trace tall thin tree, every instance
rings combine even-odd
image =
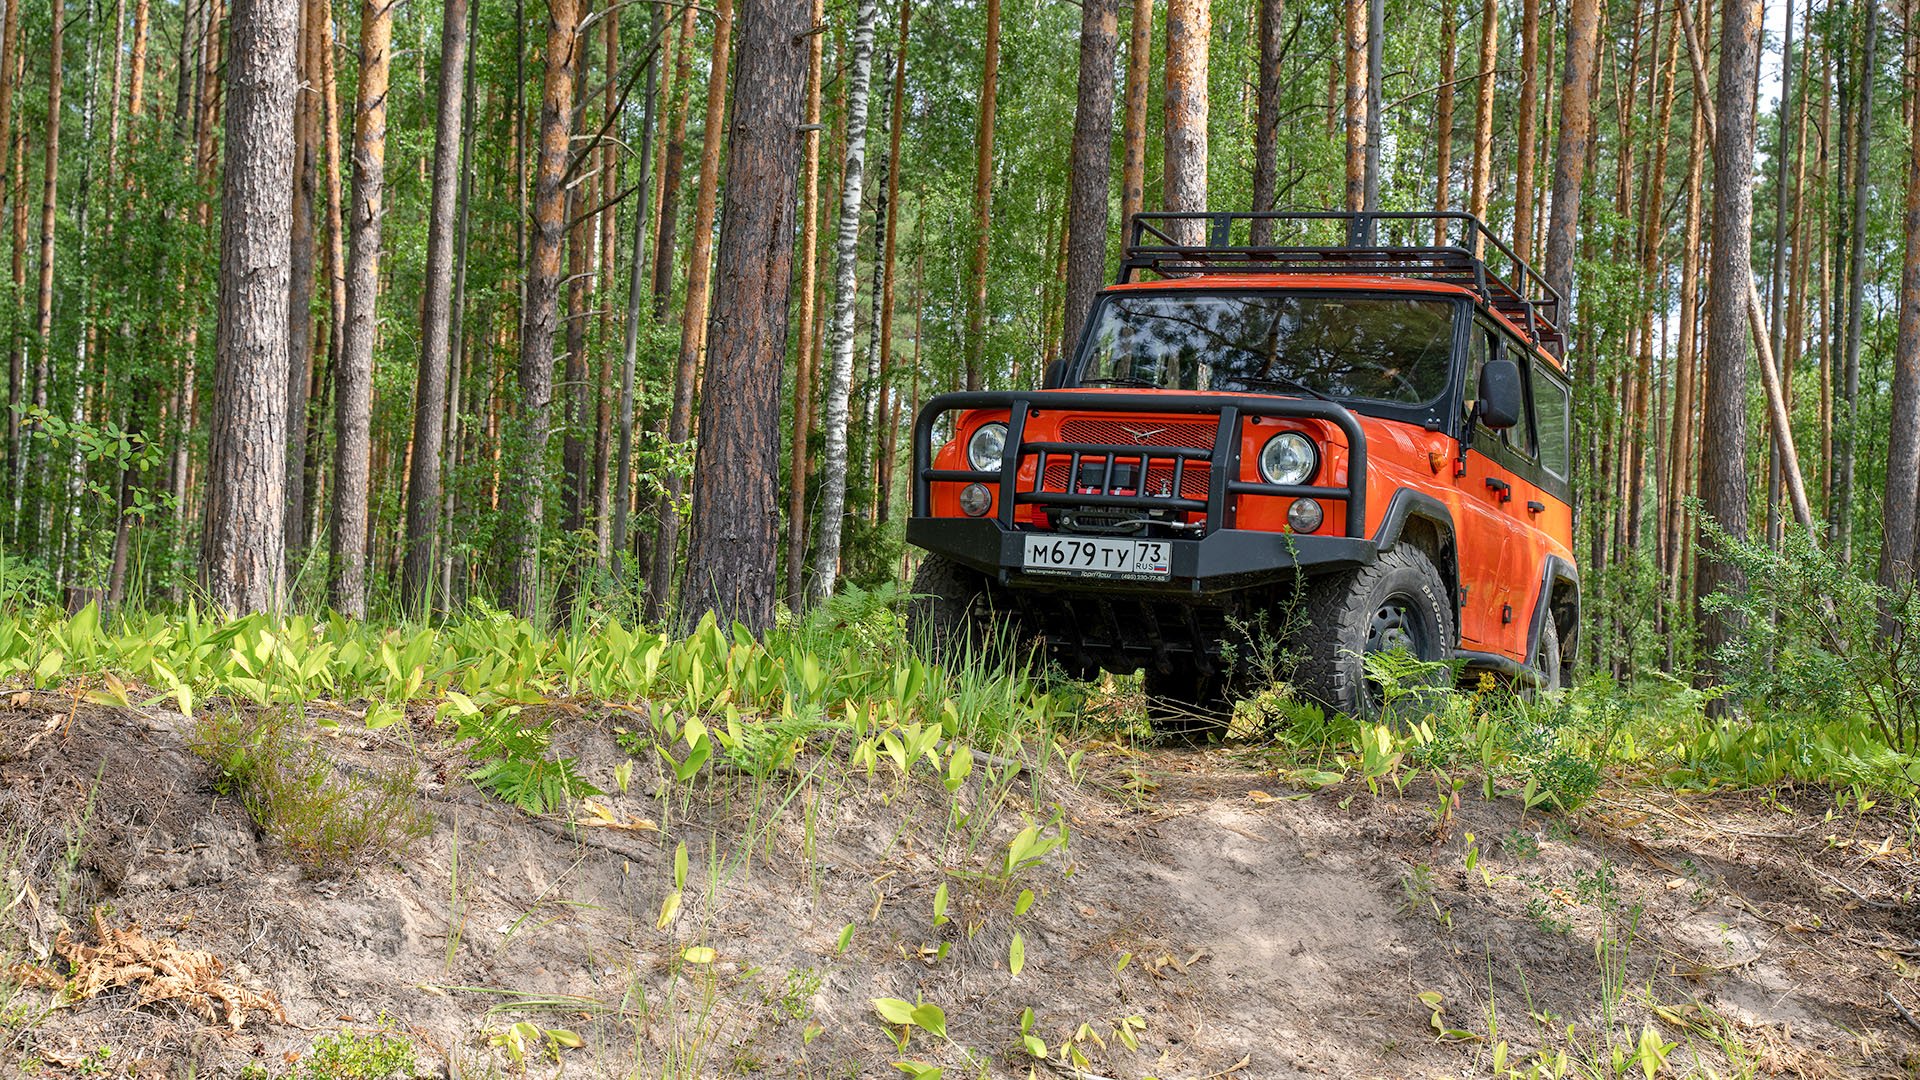
[[[831,359],[824,398],[822,472],[814,573],[811,580],[812,598],[819,603],[834,594],[839,573],[848,480],[850,395],[852,380],[859,241],[865,170],[867,132],[877,0],[857,0],[851,37],[846,120],[846,146],[842,172],[840,209],[836,241],[834,302],[828,338]]]
[[[1165,82],[1163,201],[1169,211],[1206,211],[1208,192],[1209,59],[1211,28],[1211,0],[1169,0],[1167,11],[1167,52]],[[1198,241],[1201,231],[1195,223],[1184,230],[1188,242]]]
[[[298,0],[236,0],[231,23],[234,50],[227,66],[227,161],[222,183],[220,286],[202,571],[204,584],[215,607],[234,614],[277,609],[283,597],[282,508],[285,451],[288,276],[291,226],[290,188],[294,165],[293,103]]]
[[[1067,272],[1062,343],[1069,351],[1079,339],[1081,329],[1106,273],[1114,84],[1113,70],[1118,48],[1116,0],[1083,0],[1081,25],[1077,105],[1069,171],[1071,179],[1067,236]],[[1275,7],[1281,0],[1266,0]]]
[[[1560,107],[1553,168],[1544,275],[1549,286],[1570,302],[1582,186],[1590,147],[1594,60],[1598,31],[1599,0],[1569,0]]]
[[[1130,230],[1133,217],[1144,208],[1144,195],[1147,117],[1153,36],[1154,0],[1133,0],[1129,34],[1129,46],[1124,95],[1123,128],[1123,162],[1120,205],[1123,236]]]
[[[986,341],[986,309],[992,209],[992,173],[1000,44],[1001,0],[986,0],[983,70],[976,136],[972,247],[968,267],[969,290],[966,297],[965,378],[968,390],[981,389]]]
[[[787,526],[788,545],[785,558],[785,597],[790,609],[798,610],[806,593],[803,586],[807,528],[806,502],[813,399],[813,340],[819,225],[821,123],[825,0],[813,0],[808,55],[809,75],[803,139],[803,176],[801,188],[799,315],[797,319]]]
[[[775,605],[782,366],[787,329],[799,142],[807,69],[807,8],[790,0],[743,0],[736,105],[728,141],[727,202],[718,256],[729,269],[716,286],[709,361],[712,378],[730,391],[703,398],[689,547],[686,622],[698,611],[712,610],[723,623],[738,621],[757,633],[773,626]]]
[[[444,0],[436,107],[436,127],[422,317],[422,350],[416,378],[413,439],[406,509],[406,548],[402,581],[402,604],[410,610],[422,610],[431,604],[441,497],[441,473],[450,351],[451,303],[458,189],[463,166],[461,137],[465,110],[465,65],[467,53],[468,0]]]

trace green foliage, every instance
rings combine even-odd
[[[249,716],[233,710],[207,710],[197,721],[187,745],[213,767],[215,791],[238,799],[260,826],[315,872],[340,871],[366,854],[381,853],[398,856],[430,830],[430,822],[414,798],[411,768],[401,767],[381,772],[342,768],[299,730],[300,722],[286,710],[263,711]]]
[[[419,1067],[416,1050],[411,1040],[383,1015],[379,1024],[373,1031],[363,1032],[347,1029],[320,1037],[288,1080],[383,1080],[395,1076],[414,1076]]]
[[[537,814],[565,806],[575,799],[603,793],[579,775],[576,758],[547,756],[551,743],[552,722],[535,724],[524,722],[516,708],[490,714],[476,713],[460,721],[458,736],[473,741],[468,753],[478,765],[466,774],[476,785],[527,812]]]
[[[1736,621],[1740,630],[1718,657],[1724,671],[1733,673],[1733,692],[1742,709],[1772,720],[1817,725],[1841,721],[1864,722],[1886,747],[1901,754],[1919,749],[1920,735],[1920,592],[1910,587],[1897,593],[1864,579],[1796,530],[1789,529],[1782,548],[1735,541],[1708,521],[1704,524],[1714,551],[1743,572],[1746,589],[1709,598],[1708,607]]]

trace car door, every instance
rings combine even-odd
[[[1521,529],[1515,512],[1523,512],[1529,492],[1521,487],[1512,467],[1515,440],[1524,440],[1525,425],[1508,432],[1495,431],[1471,419],[1471,402],[1477,397],[1480,371],[1487,361],[1501,355],[1505,344],[1499,331],[1477,319],[1470,329],[1464,400],[1467,416],[1462,417],[1465,467],[1455,479],[1463,513],[1456,525],[1462,595],[1459,622],[1462,643],[1479,650],[1510,652],[1509,630],[1515,619],[1514,559]]]

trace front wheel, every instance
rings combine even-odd
[[[1551,693],[1563,687],[1563,661],[1560,637],[1553,614],[1549,611],[1543,620],[1541,630],[1531,666],[1539,678],[1532,688],[1535,694]]]
[[[1451,659],[1456,638],[1455,609],[1442,579],[1425,552],[1409,544],[1400,544],[1380,554],[1372,564],[1319,581],[1310,591],[1308,641],[1299,681],[1306,694],[1331,710],[1358,717],[1375,717],[1383,707],[1384,688],[1367,676],[1366,656],[1403,650],[1411,659],[1430,664]],[[1419,671],[1398,683],[1445,686],[1447,673]]]
[[[1023,642],[1015,620],[1004,604],[997,606],[993,582],[988,576],[939,555],[928,555],[917,568],[910,587],[912,594],[905,613],[909,636],[923,647],[931,660],[951,669],[984,661],[997,664],[1014,657]]]

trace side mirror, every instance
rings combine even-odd
[[[1064,385],[1067,374],[1067,360],[1063,357],[1054,360],[1047,365],[1043,375],[1042,390],[1050,390],[1057,389]]]
[[[1521,375],[1518,365],[1512,359],[1497,358],[1486,361],[1479,374],[1478,398],[1474,408],[1477,420],[1491,430],[1503,430],[1512,428],[1519,424],[1524,414],[1524,399]]]

